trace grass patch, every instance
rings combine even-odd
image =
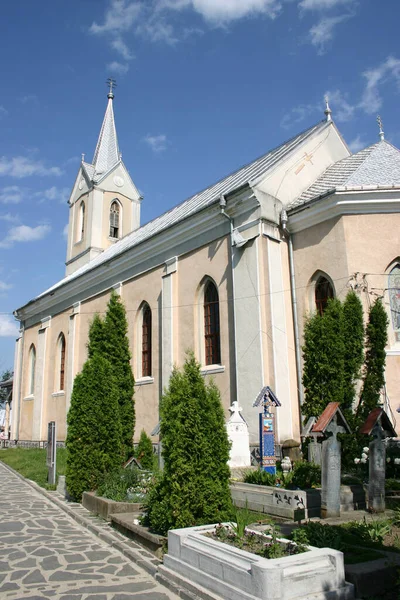
[[[9,448],[0,451],[0,460],[14,469],[28,479],[32,480],[45,489],[54,489],[54,486],[50,486],[47,482],[48,468],[46,465],[46,450],[37,448]],[[57,480],[59,475],[65,475],[66,463],[66,448],[57,448],[57,459],[56,463],[57,471]]]

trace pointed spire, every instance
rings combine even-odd
[[[326,116],[326,120],[327,122],[331,122],[332,120],[332,112],[329,105],[329,100],[327,94],[324,98],[326,106],[324,113]]]
[[[115,87],[115,80],[109,80],[108,83],[110,90],[107,96],[108,98],[108,103],[105,115],[98,140],[93,160],[93,165],[95,169],[95,176],[106,172],[116,164],[119,160],[119,151],[113,111],[113,97],[114,99],[113,87]]]
[[[384,141],[385,140],[385,136],[383,128],[383,123],[381,118],[378,114],[377,118],[377,122],[379,126],[379,133],[380,141]]]

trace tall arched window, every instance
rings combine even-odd
[[[205,346],[205,365],[220,364],[221,360],[220,349],[220,332],[219,309],[219,299],[217,289],[213,282],[209,281],[206,285],[204,293],[204,324]]]
[[[34,345],[33,343],[30,347],[29,352],[29,370],[28,391],[28,395],[34,395],[35,383],[36,360],[36,350]]]
[[[151,377],[152,373],[152,318],[151,309],[147,303],[143,306],[142,313],[143,316],[142,321],[142,377]]]
[[[84,236],[85,222],[85,204],[83,200],[80,205],[79,218],[79,240],[82,240]]]
[[[120,206],[117,201],[113,201],[110,208],[110,232],[109,234],[111,238],[120,238]]]
[[[324,276],[320,276],[317,281],[315,287],[315,302],[316,308],[320,315],[324,314],[329,299],[334,298],[334,291],[331,283]]]
[[[400,264],[398,264],[390,271],[389,278],[388,288],[389,292],[390,306],[393,328],[395,336],[395,341],[400,343]]]
[[[57,348],[57,357],[56,378],[56,382],[60,391],[64,390],[65,380],[65,347],[66,349],[65,337],[63,333],[61,333],[58,339]]]

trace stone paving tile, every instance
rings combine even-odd
[[[116,548],[111,547],[78,524],[50,501],[10,471],[0,461],[0,516],[0,600],[178,600],[178,596],[155,580],[143,569],[128,559]]]

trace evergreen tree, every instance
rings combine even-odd
[[[88,354],[88,358],[92,358],[96,351],[104,355],[104,341],[105,335],[104,326],[104,322],[99,315],[100,314],[95,314],[89,330]]]
[[[107,311],[103,323],[103,330],[97,322],[92,344],[96,348],[102,348],[102,354],[110,363],[114,380],[118,389],[119,414],[122,430],[123,456],[127,457],[133,453],[133,437],[135,421],[134,402],[134,379],[130,362],[131,356],[127,335],[128,327],[125,308],[122,303],[119,296],[113,291],[107,307]]]
[[[6,388],[0,388],[0,408],[4,409],[9,392]],[[0,376],[0,381],[3,382],[8,380],[12,378],[13,374],[13,370],[7,369]]]
[[[183,372],[175,369],[170,379],[169,386],[162,399],[160,407],[161,429],[161,437],[163,445],[164,471],[159,481],[150,494],[148,500],[148,517],[151,527],[164,535],[169,529],[222,521],[230,517],[231,501],[229,486],[230,471],[227,462],[229,458],[229,445],[219,391],[213,383],[206,385],[200,371],[200,366],[191,354],[185,361]]]
[[[303,383],[305,390],[305,401],[302,408],[303,415],[306,419],[312,416],[318,417],[326,407],[329,402],[342,402],[344,390],[343,382],[344,378],[344,363],[345,347],[343,337],[343,309],[341,303],[338,299],[330,299],[323,315],[315,314],[306,321],[304,335],[303,358],[304,363],[303,374]]]
[[[343,386],[344,388],[342,409],[350,413],[352,412],[356,392],[355,388],[356,382],[359,377],[364,357],[364,335],[363,312],[362,304],[357,294],[352,290],[347,295],[343,305],[343,326],[344,348],[344,379]]]
[[[66,485],[70,494],[75,500],[80,501],[83,492],[95,489],[101,478],[106,473],[119,468],[121,459],[121,426],[118,413],[118,392],[113,380],[111,367],[108,361],[96,352],[84,365],[81,373],[76,376],[71,397],[71,404],[67,419],[68,429],[66,444],[67,452]]]
[[[144,430],[142,429],[138,445],[136,449],[136,456],[142,467],[147,470],[152,470],[154,465],[154,460],[155,456],[153,450],[153,445],[151,440]]]
[[[379,297],[371,307],[369,313],[369,319],[366,330],[366,355],[363,380],[363,385],[357,410],[357,416],[359,416],[361,421],[365,420],[370,412],[372,410],[379,405],[380,397],[380,393],[385,383],[384,376],[386,358],[386,354],[388,318],[382,302]]]

